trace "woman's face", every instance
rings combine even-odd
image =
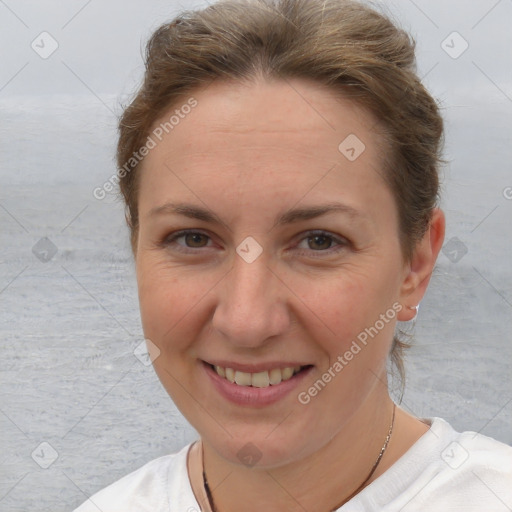
[[[162,384],[189,422],[222,457],[237,463],[246,462],[245,456],[261,457],[259,465],[275,466],[314,453],[332,439],[365,402],[386,395],[385,368],[408,269],[400,252],[397,207],[382,177],[382,151],[374,117],[357,106],[308,81],[294,80],[241,85],[217,82],[192,94],[198,104],[190,109],[175,105],[154,127],[169,121],[177,108],[181,115],[166,129],[144,160],[140,178],[139,205],[140,225],[136,250],[137,277],[144,334],[160,351],[153,364]]]

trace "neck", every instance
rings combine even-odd
[[[279,508],[292,511],[315,510],[328,512],[342,505],[365,481],[374,465],[388,433],[393,412],[393,404],[387,393],[363,405],[332,439],[312,455],[283,466],[263,469],[256,466],[251,468],[233,464],[220,457],[210,444],[203,442],[204,466],[217,512],[231,512],[242,510],[258,512],[265,506],[271,509]],[[392,437],[377,468],[365,486],[380,476],[405,450]],[[403,428],[397,423],[403,422],[405,412],[397,409],[394,432]]]

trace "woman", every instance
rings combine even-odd
[[[458,433],[441,418],[418,419],[394,404],[387,390],[387,361],[390,356],[400,370],[402,342],[394,335],[396,322],[413,320],[425,291],[444,239],[445,219],[438,206],[438,172],[443,125],[436,104],[415,75],[413,41],[384,16],[358,3],[341,0],[228,0],[195,12],[188,12],[158,29],[149,42],[144,84],[121,118],[118,151],[120,185],[126,204],[137,275],[142,322],[150,356],[160,380],[182,413],[200,434],[200,439],[176,454],[158,458],[91,497],[77,511],[250,511],[505,510],[512,505],[512,448],[475,432]]]

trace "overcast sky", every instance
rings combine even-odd
[[[0,100],[17,95],[80,94],[116,95],[132,92],[142,73],[141,49],[152,31],[160,24],[172,18],[178,11],[206,5],[202,0],[66,0],[0,0]],[[460,97],[470,94],[476,97],[490,96],[498,101],[512,99],[512,0],[479,0],[475,3],[464,0],[395,0],[376,2],[386,6],[417,39],[420,75],[427,73],[426,82],[433,92],[443,96]],[[33,41],[50,51],[52,43],[59,46],[52,55],[45,59],[41,58],[31,46]],[[38,37],[44,31],[48,32],[55,41],[42,42]],[[441,43],[446,40],[451,48],[452,56],[443,50]],[[446,39],[454,31],[459,32],[455,39]],[[468,47],[459,57],[458,54],[467,43]]]

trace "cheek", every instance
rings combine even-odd
[[[309,277],[295,281],[298,294],[303,302],[322,327],[338,342],[347,340],[358,332],[372,314],[372,310],[377,306],[376,302],[379,297],[375,297],[376,290],[373,279],[370,273],[345,268],[321,280]]]
[[[302,282],[300,293],[311,314],[310,328],[317,342],[329,357],[325,364],[329,367],[337,360],[338,356],[343,357],[349,362],[351,367],[367,367],[376,370],[386,358],[393,335],[396,315],[393,305],[395,293],[393,283],[381,272],[346,271],[322,283],[318,281],[310,280]]]
[[[185,345],[186,340],[177,334],[182,330],[183,323],[187,323],[188,328],[193,327],[189,321],[197,310],[206,290],[205,281],[200,279],[190,280],[187,276],[187,272],[181,272],[173,271],[158,263],[147,259],[138,261],[137,268],[137,276],[138,290],[141,318],[145,337],[150,339],[159,346],[162,351],[179,350]]]

